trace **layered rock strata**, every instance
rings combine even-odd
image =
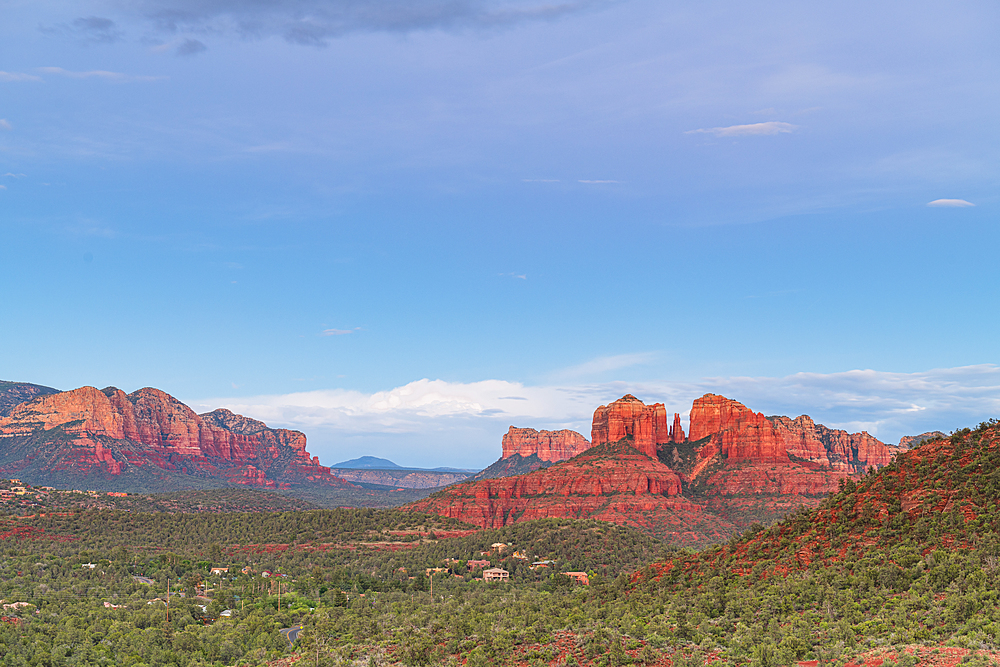
[[[102,390],[86,387],[50,395],[17,405],[6,418],[0,419],[0,470],[28,477],[34,472],[59,475],[64,478],[96,476],[113,477],[140,470],[178,473],[209,480],[274,488],[297,482],[325,482],[345,485],[306,451],[306,436],[298,431],[268,428],[264,423],[221,409],[200,416],[178,400],[158,389],[146,388],[127,394],[113,387]]]
[[[630,438],[635,448],[648,456],[656,458],[658,446],[671,441],[666,419],[666,410],[662,403],[647,405],[630,393],[606,406],[598,406],[593,417],[591,442],[595,446],[605,443],[616,442],[624,438]]]
[[[866,432],[852,434],[842,430],[827,428],[804,415],[793,419],[782,416],[767,417],[760,413],[756,413],[737,401],[713,394],[708,394],[695,400],[691,410],[690,439],[695,442],[710,437],[708,446],[703,448],[703,457],[717,453],[731,463],[742,462],[785,464],[795,461],[857,475],[864,474],[868,469],[882,467],[891,461],[900,449],[881,442]]]
[[[487,528],[501,527],[516,522],[555,517],[591,518],[635,526],[682,543],[701,544],[705,535],[720,539],[737,529],[734,524],[681,496],[682,481],[679,475],[667,466],[630,446],[628,439],[619,442],[597,446],[574,458],[525,475],[457,484],[420,501],[407,505],[408,509],[452,517]]]
[[[519,428],[511,426],[502,439],[502,458],[509,458],[515,454],[525,458],[536,454],[541,461],[556,462],[569,459],[589,449],[591,444],[583,435],[571,430],[549,431],[545,430],[540,431],[530,428]]]

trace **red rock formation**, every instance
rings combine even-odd
[[[882,467],[892,460],[898,450],[882,443],[866,432],[852,434],[817,424],[809,417],[804,415],[793,419],[786,417],[766,417],[761,413],[755,413],[736,401],[713,394],[707,394],[694,401],[691,413],[690,438],[694,441],[711,436],[710,445],[716,448],[723,458],[736,462],[742,461],[760,464],[771,463],[786,463],[795,460],[854,474],[863,474],[871,467]]]
[[[771,422],[762,413],[755,413],[736,401],[712,393],[695,400],[691,410],[690,439],[697,440],[711,436],[711,443],[725,459],[735,462],[746,461],[757,463],[788,463],[789,459],[783,442]]]
[[[556,462],[568,459],[582,453],[591,447],[590,442],[577,432],[570,430],[548,431],[539,431],[529,428],[519,428],[512,426],[502,439],[502,458],[508,458],[516,454],[525,457],[536,455],[543,461]]]
[[[680,543],[703,544],[740,530],[748,521],[778,517],[799,507],[817,505],[821,496],[836,490],[840,481],[889,462],[896,451],[866,433],[853,434],[816,424],[808,417],[766,417],[733,400],[710,394],[696,400],[691,410],[690,439],[696,446],[680,446],[684,441],[679,414],[675,414],[673,430],[666,429],[666,414],[662,404],[647,406],[631,395],[597,409],[593,422],[593,448],[575,458],[526,475],[458,484],[413,505],[412,509],[440,514],[487,527],[498,527],[533,518],[552,517],[596,518],[637,526]],[[662,445],[663,461],[657,457],[657,445]],[[621,439],[631,437],[634,449]]]
[[[606,406],[599,406],[594,414],[591,441],[594,446],[605,443],[616,442],[626,437],[633,438],[634,447],[641,452],[653,458],[657,458],[657,445],[670,442],[670,434],[667,425],[665,408],[662,402],[647,406],[630,394],[628,394]]]
[[[267,428],[265,424],[222,409],[200,416],[178,400],[157,389],[145,388],[128,395],[114,387],[100,391],[91,386],[47,396],[16,406],[6,418],[0,419],[0,445],[30,450],[32,442],[48,433],[58,432],[69,449],[44,438],[55,469],[86,474],[95,471],[114,476],[121,475],[129,466],[152,467],[164,470],[227,479],[232,482],[274,487],[291,482],[328,480],[338,484],[343,483],[307,453],[305,436],[301,432]],[[3,469],[22,470],[35,459],[28,451],[24,459],[7,465]]]
[[[696,523],[692,518],[703,511],[701,506],[677,497],[681,492],[681,479],[673,470],[624,443],[589,450],[575,458],[526,475],[484,480],[454,485],[435,495],[407,506],[411,510],[435,513],[489,528],[535,519],[553,517],[596,518],[643,527],[657,533],[685,531]],[[711,515],[708,520],[715,528],[705,530],[722,536],[733,529],[731,524]]]
[[[681,424],[679,413],[675,413],[674,416],[673,424],[670,429],[670,442],[675,443],[681,443],[685,441],[685,434]]]

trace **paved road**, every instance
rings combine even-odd
[[[291,645],[293,645],[297,639],[299,634],[303,626],[297,625],[289,628],[281,629],[280,633],[284,635]]]
[[[147,584],[151,585],[155,583],[151,578],[139,576],[133,576],[133,579],[140,583]]]

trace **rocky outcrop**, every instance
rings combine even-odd
[[[637,450],[650,457],[656,458],[659,445],[670,442],[670,433],[667,425],[665,408],[662,402],[647,406],[632,394],[628,394],[606,406],[599,406],[593,416],[591,443],[595,446],[606,443],[616,442],[624,438],[630,438]]]
[[[0,470],[15,473],[26,480],[36,473],[43,476],[57,474],[60,479],[130,476],[141,486],[142,480],[151,478],[169,486],[168,478],[181,485],[188,476],[203,486],[211,481],[277,488],[303,482],[345,484],[306,452],[306,438],[301,432],[268,428],[265,424],[222,409],[200,416],[178,400],[158,389],[146,388],[127,394],[113,387],[101,390],[89,386],[46,396],[16,406],[6,418],[0,420]]]
[[[881,467],[889,463],[899,450],[878,440],[866,432],[852,434],[842,430],[827,428],[804,415],[793,419],[781,416],[766,417],[761,413],[756,413],[737,401],[713,394],[708,394],[694,401],[691,413],[690,436],[692,441],[710,438],[703,450],[705,456],[718,454],[730,463],[746,462],[756,464],[788,464],[794,461],[857,475],[864,474],[868,469]]]
[[[680,414],[678,413],[674,413],[674,418],[673,423],[670,429],[669,438],[672,443],[683,443],[686,439],[684,431],[681,425]]]
[[[591,443],[579,433],[571,430],[548,431],[544,430],[540,431],[530,428],[519,428],[512,426],[502,439],[502,458],[509,458],[516,454],[526,458],[536,454],[541,461],[556,462],[566,460],[584,452],[591,447]]]

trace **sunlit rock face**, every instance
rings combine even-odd
[[[268,428],[264,423],[222,409],[202,415],[161,390],[146,387],[128,395],[112,386],[103,390],[84,387],[42,397],[15,406],[7,417],[0,419],[0,470],[25,477],[52,477],[67,482],[75,478],[96,480],[133,473],[138,469],[166,471],[211,480],[275,488],[299,482],[345,484],[306,451],[306,436],[298,431]]]

